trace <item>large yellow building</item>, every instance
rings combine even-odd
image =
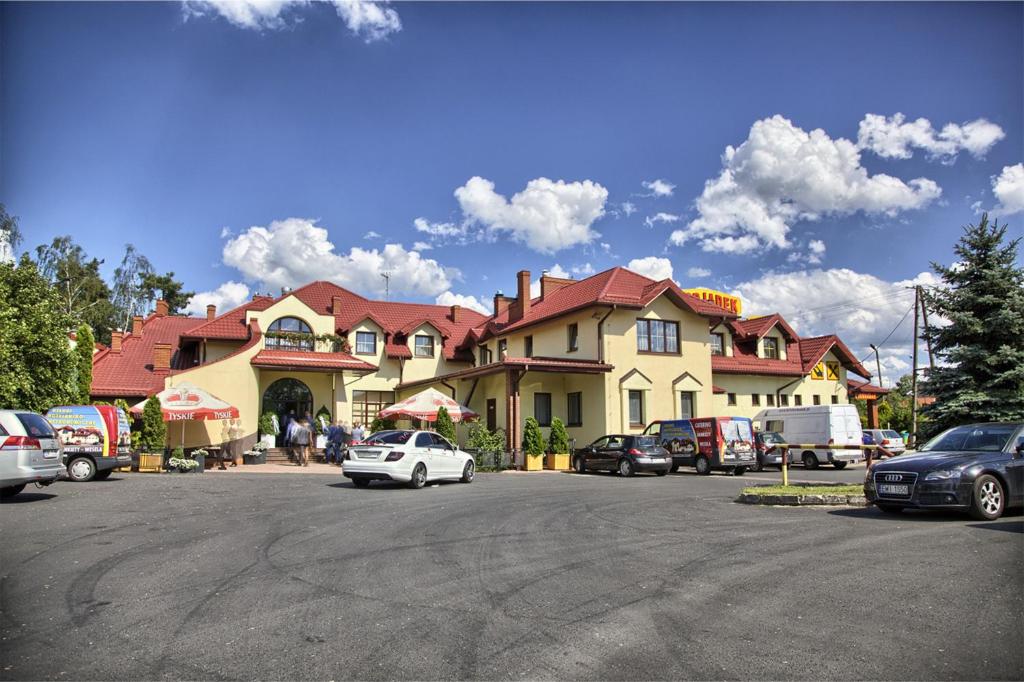
[[[520,449],[524,419],[532,415],[545,427],[556,416],[566,424],[571,438],[582,444],[609,432],[638,433],[654,419],[733,414],[752,416],[764,406],[846,402],[847,371],[870,376],[835,336],[801,339],[779,315],[740,321],[730,310],[685,292],[670,280],[655,281],[620,267],[580,280],[540,277],[540,297],[530,297],[530,272],[519,272],[515,297],[495,295],[490,317],[459,307],[371,301],[328,282],[315,282],[277,297],[261,296],[219,316],[211,305],[206,318],[170,316],[161,302],[151,316],[136,318],[129,334],[115,333],[110,347],[95,355],[93,396],[104,399],[123,397],[134,402],[165,388],[193,383],[239,408],[247,443],[254,441],[262,412],[314,414],[323,407],[335,418],[368,424],[380,409],[428,387],[437,388],[479,413],[489,429],[504,429],[509,449]],[[185,426],[186,447],[222,441],[222,424],[197,422]]]

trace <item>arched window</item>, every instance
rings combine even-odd
[[[310,326],[300,319],[295,317],[284,317],[276,320],[270,325],[267,333],[265,347],[269,349],[314,351],[315,339]]]

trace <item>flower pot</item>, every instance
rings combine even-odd
[[[544,459],[543,455],[524,454],[524,471],[539,471],[543,469],[543,463]]]
[[[569,469],[569,453],[552,453],[545,455],[544,466],[545,469],[560,471],[565,471]]]
[[[315,441],[315,446],[317,449],[324,450],[327,444],[327,437],[323,435],[317,435]]]
[[[264,445],[266,449],[274,448],[276,444],[276,436],[272,434],[264,435],[260,438],[260,442]]]
[[[257,452],[245,453],[243,456],[243,463],[246,465],[251,465],[266,464],[266,451],[261,452]]]
[[[205,469],[205,455],[199,455],[194,458],[198,463],[198,467],[195,469],[193,469],[193,472],[198,473],[203,473]]]

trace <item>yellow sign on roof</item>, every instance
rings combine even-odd
[[[718,291],[705,288],[695,288],[691,289],[684,289],[684,292],[698,297],[706,301],[714,304],[738,315],[742,315],[742,303],[740,298]]]

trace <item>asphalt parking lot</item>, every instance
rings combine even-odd
[[[89,484],[61,483],[0,506],[0,679],[980,679],[1024,679],[1024,523],[1019,513],[988,524],[952,515],[914,514],[890,518],[871,509],[754,507],[732,503],[741,486],[778,479],[778,473],[620,478],[603,474],[480,474],[474,484],[444,484],[415,491],[385,484],[358,491],[341,476],[224,474],[119,476]],[[841,472],[792,470],[795,479],[861,481],[862,467]]]

